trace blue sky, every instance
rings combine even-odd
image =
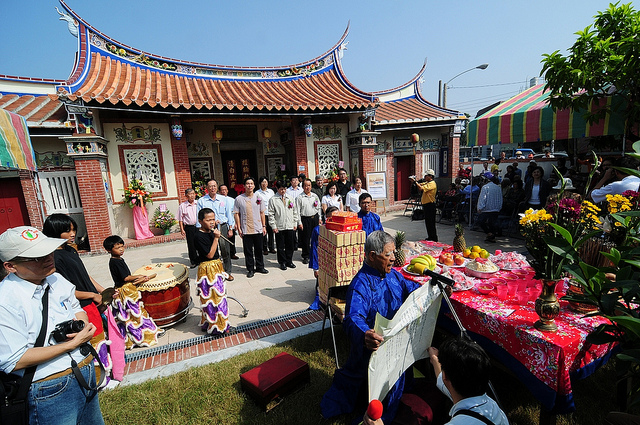
[[[468,72],[451,82],[447,98],[447,107],[475,115],[476,110],[500,100],[504,100],[523,90],[530,78],[540,75],[542,54],[569,48],[578,37],[574,33],[593,23],[593,15],[608,7],[609,2],[600,0],[477,1],[395,0],[323,0],[319,1],[211,0],[112,0],[106,1],[68,0],[67,4],[93,27],[118,41],[146,52],[172,58],[221,65],[256,66],[284,66],[312,59],[328,50],[338,41],[350,20],[349,44],[342,61],[346,77],[357,87],[366,91],[377,91],[392,88],[407,82],[417,74],[427,57],[427,66],[421,91],[427,100],[437,103],[438,80],[447,81],[459,73],[483,63],[489,63],[488,69]],[[60,4],[55,0],[2,1],[3,23],[0,27],[0,75],[65,79],[71,74],[78,40],[71,36],[55,9]]]

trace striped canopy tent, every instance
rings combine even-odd
[[[23,169],[36,171],[36,164],[33,150],[27,126],[24,118],[17,114],[1,109],[0,110],[0,167]]]
[[[574,111],[570,109],[565,109],[554,112],[548,102],[550,91],[544,89],[544,83],[532,87],[495,107],[469,123],[468,130],[468,141],[471,146],[480,145],[522,143],[528,142],[558,140],[586,137],[593,137],[607,135],[624,134],[624,119],[621,115],[616,113],[608,114],[597,122],[590,125],[584,118],[584,111]],[[621,97],[609,96],[591,105],[590,110],[593,111],[606,104],[614,111],[618,110],[623,101]]]

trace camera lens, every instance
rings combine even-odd
[[[71,330],[72,331],[68,333],[75,333],[79,332],[84,329],[85,325],[85,322],[81,320],[75,320],[71,322],[71,327],[70,325]]]

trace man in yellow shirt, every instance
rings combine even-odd
[[[427,232],[427,240],[438,242],[438,239],[436,229],[436,224],[435,220],[436,214],[436,205],[435,201],[437,190],[437,186],[434,180],[435,174],[434,169],[427,169],[425,177],[425,182],[421,183],[417,183],[419,189],[422,193],[421,201],[424,212],[425,220],[425,225]]]

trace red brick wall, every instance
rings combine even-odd
[[[97,159],[76,159],[75,164],[80,196],[82,203],[86,226],[90,244],[91,251],[97,251],[101,249],[103,240],[112,234],[109,217],[109,212],[105,193],[103,189],[100,164]]]
[[[30,225],[37,228],[42,229],[43,221],[40,209],[38,204],[38,200],[35,183],[35,174],[28,170],[19,170],[19,176],[20,182],[23,190],[25,202],[27,209]]]
[[[300,127],[300,125],[293,125],[294,137],[294,160],[295,170],[292,170],[295,175],[298,175],[302,172],[309,178],[313,179],[316,176],[310,176],[308,167],[307,146],[307,140],[306,136],[304,132]],[[300,171],[300,166],[304,166],[304,172]]]
[[[172,154],[173,158],[178,196],[179,199],[183,199],[183,195],[186,189],[191,187],[191,183],[190,168],[187,149],[186,138],[182,138],[181,140],[174,139],[172,135],[171,142]]]
[[[374,154],[374,148],[366,148],[364,149],[360,149],[358,153],[360,174],[359,176],[364,184],[366,174],[375,171]]]
[[[393,205],[395,201],[394,202],[395,196],[395,177],[394,160],[394,156],[392,152],[386,153],[386,169],[388,197],[389,201],[389,205]]]

